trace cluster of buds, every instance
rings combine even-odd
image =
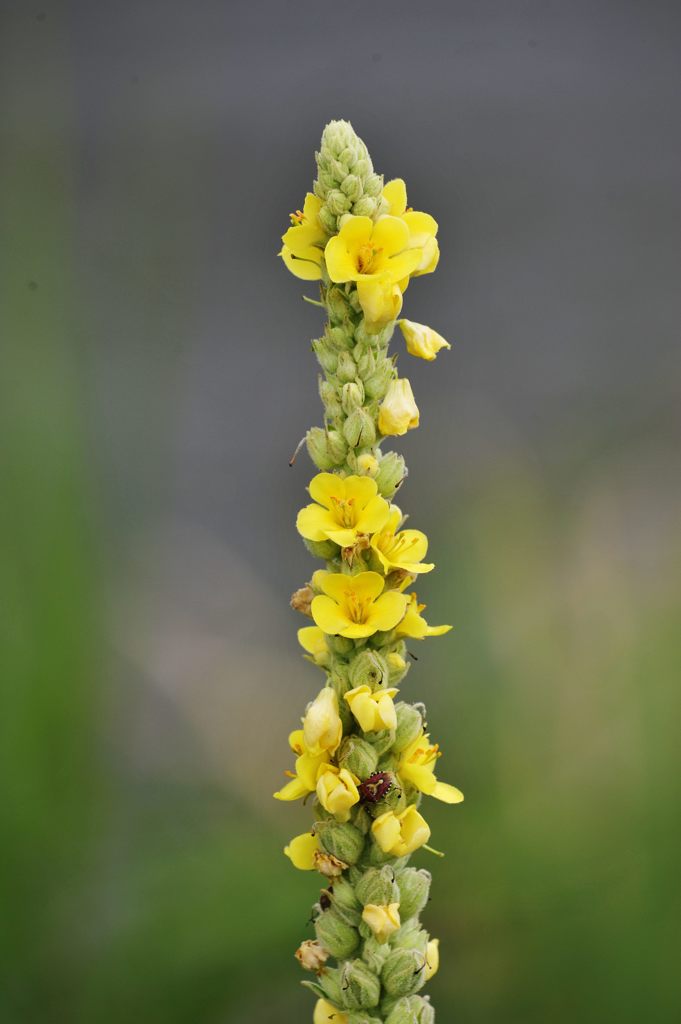
[[[408,668],[406,642],[444,634],[452,627],[429,625],[412,586],[435,566],[426,560],[429,540],[422,531],[404,527],[405,517],[393,500],[407,473],[403,457],[383,448],[386,439],[419,426],[419,413],[409,380],[399,377],[388,347],[396,325],[400,327],[409,355],[431,361],[449,343],[430,327],[399,318],[404,292],[411,278],[434,271],[439,258],[436,220],[407,206],[406,184],[399,178],[385,184],[374,171],[367,149],[347,121],[327,125],[317,157],[318,178],[282,239],[281,257],[290,271],[302,280],[319,282],[321,304],[329,316],[322,335],[311,343],[322,369],[319,389],[325,412],[323,426],[310,429],[306,438],[309,455],[320,471],[309,484],[310,503],[299,511],[296,526],[312,555],[326,563],[293,595],[292,606],[312,622],[297,631],[306,658],[325,673],[325,683],[288,739],[295,759],[288,781],[274,796],[285,801],[312,798],[314,819],[308,832],[293,838],[284,851],[296,868],[320,873],[323,885],[313,912],[315,938],[303,941],[295,957],[315,978],[304,982],[317,996],[313,1024],[433,1024],[435,1011],[421,989],[439,966],[438,942],[421,925],[419,916],[428,899],[431,874],[408,864],[411,854],[429,848],[430,828],[420,809],[424,794],[452,805],[463,801],[461,791],[437,778],[435,770],[441,752],[427,732],[424,706],[398,699]]]

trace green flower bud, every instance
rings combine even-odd
[[[364,399],[364,390],[361,382],[352,382],[343,385],[341,400],[343,411],[349,416],[356,410],[362,407]]]
[[[365,940],[362,954],[362,958],[376,975],[380,976],[381,971],[387,957],[390,953],[390,946],[386,943],[379,942],[372,934],[368,926],[364,925],[365,930],[368,932],[368,936]]]
[[[378,400],[382,400],[386,393],[389,383],[394,377],[394,368],[392,364],[389,360],[382,360],[375,368],[372,372],[363,378],[366,394],[371,399]]]
[[[337,227],[337,218],[325,205],[321,207],[318,215],[321,223],[325,230],[331,234],[336,233]],[[316,194],[321,198],[324,199],[326,195],[326,188],[323,192],[315,189]]]
[[[365,843],[365,836],[351,823],[341,823],[334,820],[316,822],[314,828],[324,849],[333,856],[348,865],[356,864],[362,853]]]
[[[416,707],[405,702],[398,702],[395,706],[397,721],[394,748],[397,752],[405,750],[421,733],[423,729],[423,719]]]
[[[376,209],[376,200],[367,194],[363,194],[354,204],[353,209],[353,214],[357,216],[365,216],[374,217]]]
[[[352,337],[344,327],[339,326],[327,327],[325,337],[327,345],[331,347],[338,352],[347,351],[352,342]],[[337,289],[332,289],[342,304],[344,309],[346,308],[344,299]]]
[[[348,212],[352,204],[349,198],[342,192],[339,189],[335,188],[329,191],[326,198],[326,205],[328,210],[333,214],[338,216]]]
[[[308,432],[306,436],[306,446],[310,457],[314,464],[321,470],[329,470],[335,467],[335,463],[331,457],[328,448],[326,431],[318,427],[312,427]]]
[[[376,437],[376,430],[374,421],[366,409],[362,408],[357,408],[348,417],[343,426],[343,433],[350,447],[355,448],[359,446],[370,446],[374,444]]]
[[[338,556],[339,552],[339,546],[330,541],[323,541],[317,542],[304,539],[304,543],[306,547],[315,558],[319,558],[328,561]]]
[[[401,927],[393,936],[391,942],[393,949],[407,949],[419,954],[421,958],[425,960],[429,935],[421,926],[417,918],[413,918],[401,926]]]
[[[339,380],[344,383],[355,380],[357,376],[357,365],[350,352],[346,350],[342,350],[338,355],[338,366],[337,375]]]
[[[384,730],[379,732],[367,733],[366,738],[372,745],[376,751],[379,757],[393,746],[395,734],[395,730]]]
[[[395,872],[388,864],[381,868],[371,868],[366,871],[361,879],[357,884],[355,890],[357,898],[362,905],[372,904],[382,906],[400,901],[400,892],[395,881]],[[400,906],[400,916],[403,910]]]
[[[379,493],[387,498],[392,498],[398,486],[407,474],[404,458],[395,452],[390,452],[381,458],[378,473],[375,479],[377,483]]]
[[[360,779],[365,779],[376,771],[378,760],[378,755],[375,749],[370,743],[356,735],[350,735],[344,739],[338,754],[338,763],[340,768],[345,768]]]
[[[427,903],[431,884],[431,874],[427,870],[408,867],[398,872],[396,878],[399,891],[400,912],[402,920],[406,921],[420,913]]]
[[[330,897],[333,909],[344,922],[354,927],[358,926],[361,919],[361,913],[362,907],[356,896],[354,888],[346,877],[342,876],[334,881]]]
[[[416,1010],[418,1024],[434,1024],[435,1020],[435,1011],[430,1002],[429,997],[413,996],[411,998],[412,1009]]]
[[[361,179],[356,174],[350,174],[345,177],[340,186],[341,190],[348,198],[350,202],[355,203],[361,198],[363,191],[363,187]]]
[[[332,320],[339,321],[344,321],[348,313],[348,301],[345,292],[340,287],[331,287],[327,290],[326,297],[326,301]],[[320,219],[324,220],[323,214],[328,212],[324,206],[320,212]],[[335,231],[335,224],[336,218],[333,218],[334,222],[334,226],[332,230]],[[343,330],[339,326],[337,330]]]
[[[385,1019],[386,1024],[434,1024],[435,1016],[434,1011],[428,999],[417,995],[412,995],[395,1000],[390,998],[384,1001],[382,1008],[387,1015]]]
[[[378,1005],[381,991],[378,977],[371,970],[361,959],[346,961],[341,968],[342,1008],[351,1010],[370,1009]]]
[[[388,679],[389,671],[386,661],[378,651],[372,650],[365,650],[354,658],[350,666],[350,682],[352,688],[364,685],[368,685],[373,691]]]
[[[355,646],[353,640],[340,636],[336,636],[329,638],[329,644],[333,651],[338,654],[343,656],[347,655],[354,650]]]
[[[330,348],[325,337],[312,340],[312,348],[315,353],[320,364],[325,372],[332,374],[336,372],[338,363],[338,356],[337,352]]]
[[[381,1019],[369,1015],[363,1011],[352,1011],[347,1016],[348,1024],[382,1024]]]
[[[425,956],[416,950],[398,948],[392,951],[384,964],[381,974],[381,981],[387,994],[393,996],[406,996],[417,992],[425,982]]]
[[[363,155],[355,161],[353,168],[354,173],[363,181],[373,172],[373,166],[370,158],[365,148]]]
[[[383,179],[382,175],[378,175],[374,173],[367,176],[364,181],[364,193],[375,198],[380,195],[383,187]]]
[[[334,909],[330,909],[319,915],[315,922],[315,928],[317,939],[322,946],[328,951],[330,955],[338,959],[343,959],[352,955],[359,944],[360,938],[358,930],[350,926],[336,913]]]
[[[319,975],[319,982],[317,986],[310,982],[303,982],[304,986],[310,988],[329,1000],[334,1006],[339,1007],[342,1005],[342,985],[341,972],[339,968],[332,968],[324,967]]]

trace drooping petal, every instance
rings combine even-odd
[[[357,295],[367,323],[375,330],[398,318],[401,311],[403,301],[400,287],[388,278],[384,278],[359,279],[357,283]]]
[[[386,183],[382,191],[382,195],[389,205],[389,213],[393,216],[399,216],[403,215],[406,209],[407,201],[407,195],[406,186],[404,180],[400,178],[396,178]]]
[[[273,794],[274,798],[283,801],[294,801],[303,797],[310,791],[299,778],[293,779],[280,790]]]
[[[289,271],[300,279],[313,281],[321,279],[322,275],[321,268],[318,261],[311,254],[306,253],[304,258],[299,255],[295,257],[288,247],[283,246],[279,254]]]
[[[313,870],[315,867],[315,853],[320,849],[317,837],[311,833],[304,833],[304,834],[294,837],[284,849],[285,855],[289,857],[295,867],[301,870]]]
[[[434,787],[429,795],[443,802],[451,805],[461,803],[464,799],[464,795],[459,789],[449,784],[437,781]]]

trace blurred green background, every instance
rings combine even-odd
[[[325,11],[309,3],[2,4],[2,161],[0,165],[0,634],[2,641],[0,732],[0,1021],[4,1024],[266,1024],[312,1017],[292,951],[307,936],[316,880],[291,869],[280,850],[307,822],[306,811],[270,800],[289,759],[285,738],[320,680],[297,650],[289,596],[312,566],[292,527],[311,469],[303,456],[290,472],[287,457],[319,413],[310,341],[320,320],[275,258],[279,234],[312,178],[314,149],[325,120],[349,116],[388,177],[403,173],[416,206],[432,210],[441,223],[443,260],[437,274],[411,286],[406,315],[431,322],[456,344],[434,367],[401,363],[422,408],[422,427],[401,445],[412,471],[401,502],[430,537],[438,571],[421,588],[432,621],[456,624],[448,637],[420,645],[404,694],[425,700],[433,732],[445,750],[440,774],[467,793],[462,808],[428,808],[440,861],[417,858],[436,875],[426,926],[441,939],[444,965],[429,987],[442,1022],[679,1021],[679,744],[681,493],[678,452],[679,11],[673,4],[427,3],[415,10],[400,1]]]

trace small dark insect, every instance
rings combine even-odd
[[[333,887],[329,887],[329,888],[321,891],[320,899],[319,902],[322,910],[327,910],[331,905],[331,896],[333,892]]]
[[[393,777],[388,772],[377,772],[370,776],[357,787],[363,800],[373,803],[377,802],[385,796],[390,790],[393,784]]]

